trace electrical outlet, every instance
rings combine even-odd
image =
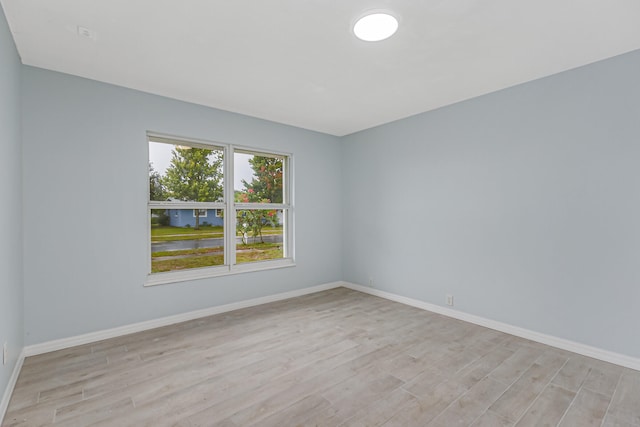
[[[369,277],[369,287],[374,287],[374,281],[372,277]]]
[[[7,365],[6,364],[8,361],[8,343],[6,342],[4,342],[3,347],[3,365]]]
[[[446,294],[446,304],[449,306],[453,306],[454,304],[454,300],[453,295]]]

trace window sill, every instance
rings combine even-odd
[[[293,259],[288,258],[286,259],[276,260],[246,263],[232,266],[225,266],[202,268],[192,269],[188,271],[180,271],[149,274],[144,284],[145,287],[189,281],[217,277],[282,268],[295,267],[296,265]]]

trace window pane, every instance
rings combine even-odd
[[[239,203],[283,203],[283,173],[284,157],[280,156],[264,156],[239,152],[234,152],[234,171],[235,175],[234,180],[234,200]]]
[[[173,271],[194,268],[207,267],[224,264],[224,223],[223,218],[216,216],[216,209],[151,209],[151,273]]]
[[[211,149],[154,142],[149,141],[149,175],[150,201],[181,201],[214,202],[223,200],[223,149],[212,147]]]
[[[236,264],[258,261],[279,259],[284,257],[284,249],[283,230],[284,214],[283,210],[237,210],[236,215]]]

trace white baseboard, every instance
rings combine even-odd
[[[614,364],[640,371],[640,359],[560,338],[477,316],[441,306],[356,284],[342,281],[342,286],[354,290],[380,297],[393,301],[457,319],[544,344]]]
[[[10,378],[1,400],[0,401],[0,425],[2,425],[5,417],[9,402],[18,379],[19,374],[21,370],[25,357],[25,353],[23,349],[20,354],[17,360]]]
[[[24,350],[25,357],[32,356],[49,352],[91,343],[107,339],[187,321],[240,309],[324,291],[342,286],[342,282],[335,282],[315,286],[282,293],[232,303],[189,312],[118,327],[85,334],[27,346]]]

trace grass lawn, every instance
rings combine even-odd
[[[201,226],[197,231],[193,228],[183,227],[161,226],[151,226],[151,241],[154,242],[192,240],[207,238],[220,238],[224,237],[224,231],[222,226]],[[282,227],[272,227],[268,226],[263,228],[262,233],[264,235],[282,235]]]
[[[223,247],[215,247],[213,248],[207,248],[180,250],[174,251],[156,252],[152,253],[152,273],[173,271],[194,268],[208,267],[224,264]],[[283,253],[282,244],[276,243],[254,243],[245,245],[237,245],[236,260],[237,264],[250,262],[283,258]],[[172,257],[165,259],[156,259],[162,257]]]
[[[278,243],[254,243],[256,244],[241,245],[237,245],[236,260],[237,264],[243,263],[266,260],[283,258],[283,251],[282,244]]]
[[[152,273],[173,271],[180,270],[221,265],[224,263],[224,257],[222,253],[214,255],[196,256],[181,258],[170,259],[170,260],[152,261]]]
[[[152,242],[188,240],[208,238],[223,237],[224,233],[222,226],[202,226],[197,230],[193,228],[164,226],[151,226],[151,238]]]
[[[152,253],[152,258],[165,257],[175,256],[194,255],[200,255],[214,253],[218,252],[223,253],[223,248],[221,245],[220,247],[202,248],[194,249],[190,249],[170,251],[161,251]]]

